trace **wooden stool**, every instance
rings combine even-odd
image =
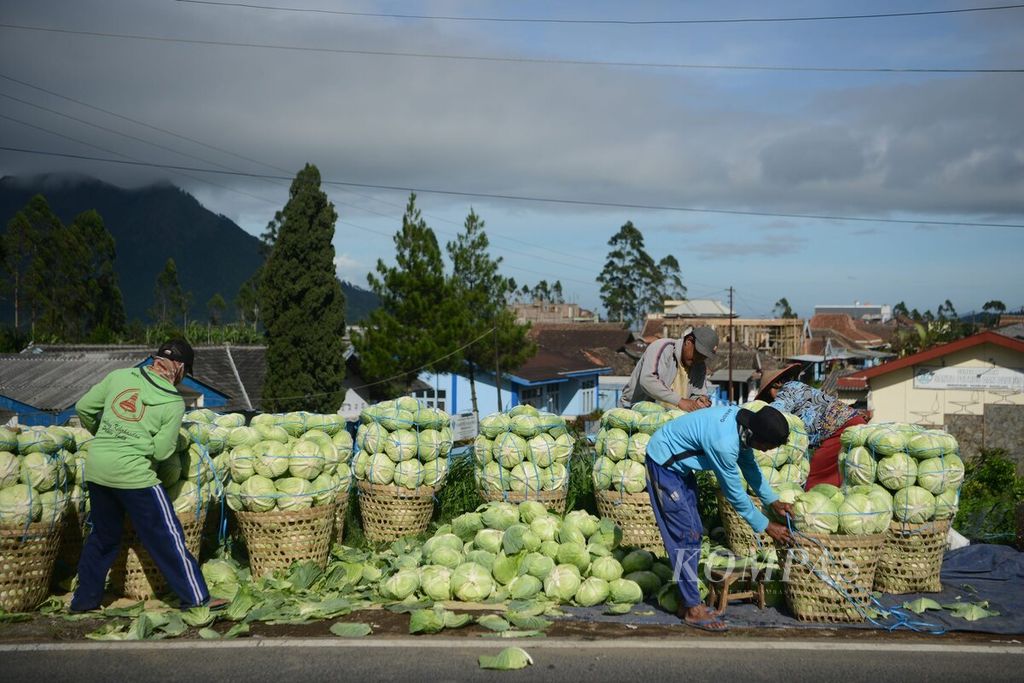
[[[761,609],[765,609],[766,603],[764,581],[764,570],[754,567],[736,568],[731,570],[722,568],[712,569],[709,576],[709,591],[707,599],[707,604],[721,612],[725,610],[730,600],[747,600],[756,599],[756,604]],[[739,590],[733,591],[733,586],[738,582],[746,583],[745,590]]]

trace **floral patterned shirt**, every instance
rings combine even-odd
[[[807,427],[810,446],[817,446],[837,432],[843,425],[857,414],[855,410],[836,398],[799,381],[785,382],[779,390],[774,401],[769,404],[778,409],[795,415],[801,418]]]

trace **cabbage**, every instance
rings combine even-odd
[[[262,440],[267,441],[271,441],[284,444],[290,440],[289,433],[283,428],[279,426],[268,424],[255,425],[254,423],[253,427],[257,432]]]
[[[499,502],[487,503],[482,512],[482,518],[485,525],[488,529],[504,530],[519,522],[519,512],[517,506],[511,503]]]
[[[495,529],[486,528],[477,532],[474,538],[473,543],[474,547],[495,554],[501,550],[504,531]]]
[[[916,485],[921,487],[936,495],[946,490],[958,488],[963,480],[964,476],[964,465],[960,458],[955,455],[946,455],[938,457],[930,458],[919,461],[918,465]]]
[[[839,523],[837,507],[832,501],[822,494],[813,492],[807,492],[797,498],[793,506],[793,524],[798,530],[809,533],[830,534],[837,532]]]
[[[542,542],[540,549],[540,553],[548,557],[553,559],[557,557],[560,544],[556,541],[546,541],[548,540]]]
[[[396,463],[412,459],[416,457],[418,446],[416,433],[405,429],[399,429],[388,434],[384,442],[384,449],[389,458]]]
[[[504,531],[502,546],[504,552],[508,555],[516,554],[522,551],[527,551],[532,552],[538,550],[542,541],[526,524],[514,524]]]
[[[209,431],[207,440],[205,443],[210,454],[215,455],[220,454],[226,446],[229,435],[229,430],[222,427],[215,427]]]
[[[521,573],[530,575],[540,580],[544,580],[555,567],[555,563],[554,559],[538,552],[531,552],[524,557],[520,567]]]
[[[483,521],[479,513],[472,512],[470,513],[465,513],[453,519],[451,523],[452,533],[464,542],[472,541],[476,533],[484,528]]]
[[[18,436],[16,432],[6,427],[0,426],[0,451],[4,451],[13,453],[18,450]]]
[[[398,462],[394,470],[393,479],[394,483],[408,489],[416,489],[423,483],[424,473],[424,466],[417,460],[414,459]]]
[[[896,453],[877,461],[876,475],[879,482],[888,489],[894,491],[913,485],[916,479],[917,471],[916,461],[904,453]]]
[[[476,563],[467,562],[455,569],[451,576],[450,582],[452,593],[458,600],[469,602],[478,602],[488,598],[495,586],[494,582],[488,569]]]
[[[262,440],[259,434],[255,429],[248,427],[240,426],[231,429],[228,433],[227,440],[227,447],[233,449],[242,446],[251,446]]]
[[[565,419],[559,415],[541,410],[536,417],[540,425],[542,431],[550,434],[553,438],[557,438],[568,433]]]
[[[554,463],[566,465],[568,463],[574,448],[575,440],[572,435],[567,432],[556,437],[552,451],[552,458]]]
[[[553,463],[554,459],[555,439],[546,433],[541,433],[530,439],[527,444],[528,448],[528,457],[530,461],[539,467],[548,467]]]
[[[766,451],[762,451],[754,449],[754,455],[759,467],[772,468],[780,467],[788,462],[787,454],[780,448],[776,448]]]
[[[396,600],[403,600],[414,594],[420,588],[420,581],[419,572],[411,569],[406,569],[398,571],[384,582],[381,587],[381,593],[386,597]]]
[[[843,503],[844,499],[844,494],[839,488],[833,485],[825,483],[820,483],[809,490],[812,492],[819,493],[827,498],[837,507]]]
[[[514,578],[520,574],[520,568],[523,557],[518,555],[509,556],[500,551],[496,556],[491,567],[491,573],[496,581],[502,585],[506,586],[511,583]]]
[[[530,574],[526,574],[515,578],[508,586],[509,596],[514,600],[524,600],[533,598],[543,590],[542,580]]]
[[[313,488],[309,481],[296,477],[284,477],[273,482],[279,494],[277,500],[277,508],[282,511],[296,511],[310,508],[313,501],[312,495]]]
[[[40,492],[51,490],[63,483],[63,462],[60,458],[54,457],[40,451],[32,451],[21,457],[20,470],[20,478],[23,483],[32,485],[35,490]]]
[[[557,517],[553,515],[544,515],[533,519],[530,523],[531,530],[542,542],[547,541],[554,541],[557,539],[561,525],[561,520]]]
[[[256,458],[252,464],[256,474],[271,479],[281,476],[289,469],[289,449],[286,445],[272,441],[264,441],[257,444],[253,449]]]
[[[361,445],[359,444],[360,448],[372,454],[383,453],[389,436],[387,430],[379,424],[375,423],[367,424],[363,433]]]
[[[167,492],[169,498],[176,513],[181,514],[185,514],[191,512],[196,513],[200,505],[200,496],[201,492],[199,487],[195,481],[187,480],[183,479],[172,486]]]
[[[412,413],[416,413],[421,410],[421,406],[418,400],[411,396],[400,396],[391,403],[400,410],[403,410]]]
[[[908,454],[917,459],[921,460],[938,457],[943,455],[944,450],[942,441],[932,432],[926,431],[912,436],[907,440],[906,449]]]
[[[528,415],[516,415],[511,418],[511,431],[517,435],[524,439],[530,439],[538,435],[541,431],[540,422],[536,417]]]
[[[372,455],[367,466],[367,477],[371,483],[382,485],[392,483],[395,473],[395,463],[387,454],[381,453],[377,453]]]
[[[510,431],[511,427],[511,419],[503,413],[494,413],[483,418],[480,422],[480,432],[487,438],[494,440],[501,434]]]
[[[347,491],[347,484],[341,487],[332,475],[322,474],[311,482],[310,491],[313,506],[321,506],[329,504],[336,496],[339,488]]]
[[[439,432],[433,429],[425,429],[417,434],[416,449],[416,457],[420,459],[423,463],[428,463],[437,459],[441,452],[441,436]]]
[[[415,420],[413,412],[408,410],[399,409],[386,410],[380,415],[379,424],[385,429],[390,432],[401,431],[409,431],[413,429],[415,425]]]
[[[317,477],[323,471],[325,460],[318,445],[314,441],[300,440],[292,445],[288,460],[288,468],[290,476],[311,481]]]
[[[648,443],[651,437],[647,434],[643,433],[637,433],[629,437],[627,445],[627,451],[626,455],[630,459],[640,463],[644,462],[646,458],[646,451]]]
[[[615,428],[629,432],[635,432],[640,415],[629,409],[621,408],[614,408],[603,414],[601,422],[602,426],[609,428]]]
[[[778,500],[784,503],[791,504],[795,502],[797,497],[805,491],[800,484],[791,482],[785,482],[773,488],[778,496]]]
[[[841,503],[838,509],[839,521],[839,531],[844,534],[861,535],[866,535],[882,533],[888,526],[891,515],[891,510],[877,510],[868,496],[863,494],[852,493]]]
[[[465,553],[465,562],[474,562],[490,570],[493,565],[496,555],[483,550],[471,550]]]
[[[867,435],[867,431],[864,425],[855,425],[844,429],[840,436],[840,442],[844,450],[850,450],[853,448],[863,446]]]
[[[524,524],[530,525],[534,519],[545,516],[549,514],[545,505],[537,501],[525,501],[518,504],[518,509],[520,518]]]
[[[596,558],[590,566],[590,576],[598,578],[609,582],[622,577],[623,573],[623,567],[614,557],[610,556]]]
[[[621,562],[623,571],[627,574],[639,571],[645,571],[650,570],[654,562],[654,557],[652,553],[646,550],[640,549],[632,551],[625,555]]]
[[[621,461],[627,457],[629,445],[629,437],[626,431],[616,428],[606,429],[604,441],[604,455],[614,461]]]
[[[43,428],[33,427],[23,429],[17,436],[18,452],[22,455],[26,455],[34,453],[47,454],[52,454],[59,450],[60,445],[51,433]]]
[[[448,470],[448,465],[446,459],[439,458],[423,464],[423,484],[427,486],[434,487],[440,486],[446,475]]]
[[[916,486],[910,486],[896,492],[893,497],[893,515],[898,521],[913,524],[921,524],[932,519],[936,511],[935,498],[932,493],[923,488]]]
[[[806,477],[802,468],[794,464],[785,464],[777,470],[776,478],[773,478],[773,482],[783,483],[787,482],[800,484],[806,481]]]
[[[510,432],[506,432],[498,436],[494,442],[492,452],[495,459],[503,468],[510,469],[527,459],[529,448],[526,441],[518,435]]]
[[[950,519],[956,515],[958,509],[959,495],[959,490],[955,489],[948,489],[935,496],[935,508],[934,519],[939,520]]]
[[[216,413],[209,409],[205,408],[200,408],[187,412],[183,418],[183,421],[205,423],[212,423],[217,417]]]
[[[40,495],[27,484],[16,484],[0,489],[0,526],[8,527],[25,525],[39,520],[42,510]]]
[[[367,471],[372,458],[371,454],[366,451],[361,451],[355,455],[352,461],[352,471],[357,479],[364,480],[367,478]]]
[[[530,492],[536,492],[542,490],[544,485],[544,478],[540,469],[531,462],[522,462],[511,469],[510,474],[510,490],[521,493]]]
[[[476,474],[477,483],[484,491],[498,491],[507,490],[509,483],[508,471],[503,468],[496,462],[489,462],[480,470]]]
[[[603,603],[608,599],[610,592],[609,581],[593,576],[584,580],[577,591],[575,597],[575,601],[578,605],[586,607]]]
[[[608,490],[612,485],[615,472],[616,463],[606,457],[597,457],[594,464],[592,474],[595,490]]]
[[[557,556],[557,562],[561,565],[574,565],[580,572],[584,572],[590,567],[590,555],[586,548],[583,544],[572,542],[565,542],[560,544]]]
[[[624,491],[628,493],[638,493],[645,490],[647,485],[646,476],[646,469],[644,465],[632,460],[624,460],[617,463],[613,477],[613,487],[620,491]]]
[[[182,469],[182,459],[178,453],[172,453],[168,458],[155,464],[157,477],[164,488],[168,488],[181,479]]]
[[[335,433],[331,440],[337,450],[342,461],[347,462],[354,448],[354,443],[351,435],[345,428]]]
[[[854,446],[848,450],[843,461],[843,477],[844,483],[853,485],[874,483],[876,475],[876,462],[870,451],[862,446]]]
[[[456,549],[448,546],[439,546],[430,553],[429,559],[432,564],[442,566],[453,570],[463,563],[464,559],[461,551],[461,547]]]
[[[557,565],[548,575],[544,581],[544,592],[548,597],[561,602],[568,602],[574,599],[582,583],[578,568],[571,565]]]
[[[622,540],[622,530],[613,520],[606,518],[601,518],[596,527],[588,537],[590,545],[602,547],[609,551],[616,549],[620,544]]]
[[[643,598],[643,592],[640,586],[636,582],[626,579],[621,578],[609,582],[609,601],[613,603],[622,604],[636,604],[642,602]]]
[[[263,512],[273,510],[276,505],[277,490],[273,481],[260,475],[254,475],[241,484],[240,497],[246,509],[253,512]]]
[[[640,401],[635,403],[631,406],[631,410],[643,416],[663,414],[665,412],[665,408],[658,403],[647,401]]]
[[[874,430],[868,439],[867,444],[876,455],[887,456],[902,452],[906,448],[907,442],[907,437],[905,433],[890,426],[886,427],[879,427]]]
[[[659,576],[652,571],[638,571],[626,574],[624,578],[634,582],[640,586],[645,598],[650,597],[655,595],[661,587],[663,582]]]

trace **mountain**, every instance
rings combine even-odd
[[[28,177],[5,177],[0,180],[0,231],[5,230],[8,222],[35,194],[43,194],[56,215],[67,225],[82,211],[94,209],[101,215],[117,246],[116,264],[128,319],[148,320],[147,310],[152,306],[155,278],[170,257],[176,262],[182,290],[192,293],[190,318],[206,319],[206,302],[218,292],[231,304],[243,282],[249,278],[261,262],[258,239],[224,216],[209,211],[187,192],[167,183],[131,189],[117,187],[86,176],[53,174]],[[363,319],[377,304],[376,295],[343,281],[347,304],[347,321],[351,324]],[[0,308],[0,319],[12,320],[10,304]]]

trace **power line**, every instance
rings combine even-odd
[[[310,13],[359,17],[446,21],[510,23],[610,25],[674,25],[799,22],[899,18],[1019,9],[1024,8],[1021,4],[941,10],[864,14],[782,17],[752,17],[704,19],[642,20],[540,18],[431,15],[361,12],[305,8],[293,8],[237,2],[222,2],[210,0],[176,0],[182,3],[223,7],[277,11],[292,13]]]
[[[452,196],[473,197],[502,200],[613,208],[745,216],[882,223],[913,225],[930,225],[958,227],[1024,228],[1024,224],[1015,224],[960,221],[921,220],[830,215],[785,213],[699,208],[665,205],[607,202],[584,200],[448,190],[431,188],[420,188],[329,180],[321,180],[322,184],[346,186]],[[131,161],[7,146],[0,146],[0,150],[21,153],[127,165],[258,178],[289,179],[284,177],[236,171],[229,171],[155,163]]]
[[[882,73],[936,73],[963,74],[970,73],[1009,74],[1024,73],[1024,68],[981,68],[841,67],[770,65],[685,64],[681,63],[639,62],[492,56],[349,49],[181,38],[135,34],[128,34],[78,30],[4,23],[0,23],[0,29],[8,29],[72,35],[183,44],[319,53],[458,61],[527,64],[620,67],[686,70],[714,70],[782,72]]]

